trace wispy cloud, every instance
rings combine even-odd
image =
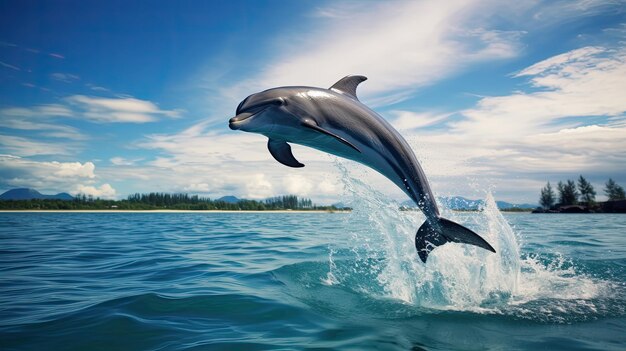
[[[63,105],[57,104],[50,104],[46,105],[40,105],[32,107],[12,107],[0,109],[0,115],[4,118],[10,117],[29,118],[37,118],[60,117],[69,117],[73,116],[72,110]]]
[[[37,141],[27,138],[9,135],[3,134],[5,135],[0,134],[0,150],[7,153],[20,156],[51,155],[67,155],[72,154],[74,147],[66,143],[60,143]]]
[[[69,127],[59,123],[55,125],[49,123],[33,122],[37,120],[59,118],[76,118],[98,123],[143,123],[156,121],[162,116],[170,118],[179,118],[183,110],[162,110],[154,102],[128,97],[108,98],[80,95],[74,95],[63,99],[64,104],[53,104],[28,107],[11,107],[0,109],[0,115],[4,120],[0,122],[4,127],[16,129],[31,130],[45,130],[43,129],[70,131]]]
[[[50,77],[54,80],[55,80],[67,83],[72,83],[72,82],[80,80],[80,77],[77,75],[68,73],[64,73],[56,72],[58,73],[54,73],[50,74]]]
[[[75,95],[64,99],[77,110],[76,114],[94,122],[103,123],[143,123],[156,121],[160,115],[172,118],[180,117],[181,110],[161,110],[155,103],[130,97],[118,98],[107,98],[79,95]]]
[[[499,138],[516,138],[533,133],[553,131],[556,125],[572,127],[586,124],[584,117],[595,116],[616,116],[626,112],[626,102],[622,92],[626,91],[626,50],[597,47],[585,47],[542,61],[519,72],[515,77],[530,77],[531,86],[539,90],[532,92],[518,92],[508,96],[488,97],[481,99],[475,108],[463,111],[466,119],[452,125],[453,131],[474,137],[492,133]]]
[[[25,119],[9,118],[2,118],[0,121],[0,127],[19,130],[38,131],[50,131],[44,136],[77,140],[85,140],[86,136],[77,129],[66,125],[33,121]]]
[[[116,156],[118,157],[113,157],[109,159],[110,163],[116,166],[130,166],[134,165],[138,162],[144,160],[142,159],[130,159],[122,157]]]
[[[390,122],[394,127],[400,130],[409,130],[431,126],[445,120],[452,114],[448,113],[440,113],[426,112],[420,113],[408,111],[395,110],[390,112],[390,114],[396,117],[390,120]]]
[[[0,61],[0,66],[2,66],[6,68],[18,71],[20,71],[22,70],[18,67],[14,65],[9,64],[2,61]]]
[[[497,183],[506,184],[512,176],[547,180],[550,174],[569,174],[573,176],[579,172],[601,173],[621,180],[626,172],[626,157],[622,152],[626,147],[626,101],[622,95],[626,88],[626,50],[600,47],[584,47],[541,61],[518,72],[512,77],[529,79],[530,87],[525,91],[517,91],[509,95],[486,97],[479,100],[475,107],[459,112],[462,120],[449,123],[450,128],[443,134],[439,131],[421,133],[419,140],[420,147],[437,154],[437,165],[432,164],[431,173],[445,176],[450,174],[449,169],[459,170],[461,175],[488,178]]]
[[[363,96],[368,99],[396,93],[402,90],[413,90],[440,80],[468,65],[481,61],[511,58],[519,53],[520,32],[488,30],[475,20],[477,16],[484,18],[484,7],[479,6],[482,1],[422,1],[415,2],[351,3],[349,12],[343,9],[344,4],[317,9],[316,14],[323,23],[308,31],[300,31],[292,37],[281,37],[280,51],[259,75],[224,89],[223,93],[228,97],[240,99],[253,91],[275,86],[299,84],[319,86],[328,86],[347,74],[363,74],[375,78],[363,90]]]
[[[87,139],[87,136],[74,127],[66,125],[55,120],[55,118],[62,117],[72,117],[73,113],[70,109],[58,104],[51,104],[49,105],[42,105],[30,108],[20,108],[16,107],[0,109],[0,127],[14,130],[31,131],[41,131],[40,135],[45,137],[66,139],[78,141]],[[9,144],[22,145],[30,145],[31,147],[27,149],[40,154],[41,152],[40,148],[35,146],[43,143],[37,141],[33,141],[27,138],[20,138],[7,141],[2,145],[8,146]],[[65,148],[63,143],[55,145],[51,150],[64,150]],[[21,152],[17,154],[23,155]]]
[[[106,88],[99,86],[96,85],[91,83],[87,83],[86,86],[87,87],[92,90],[96,91],[105,92],[109,92],[110,90]]]
[[[574,21],[580,17],[591,16],[603,13],[610,13],[617,14],[626,12],[626,1],[622,0],[560,0],[556,1],[541,1],[541,7],[533,14],[533,19],[542,22],[551,22]]]
[[[41,50],[33,48],[23,47],[14,43],[0,41],[0,46],[8,47],[23,51],[25,51],[34,54],[44,54],[57,59],[64,59],[66,58],[62,55],[57,53],[46,52],[42,52]]]

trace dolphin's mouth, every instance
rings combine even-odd
[[[229,120],[229,128],[232,130],[236,130],[240,128],[244,121],[252,117],[258,113],[258,112],[254,113],[248,112],[243,112],[234,117]]]

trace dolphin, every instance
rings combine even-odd
[[[407,141],[382,117],[359,101],[356,94],[357,86],[368,78],[358,75],[344,77],[328,89],[302,86],[278,87],[250,95],[241,102],[236,110],[236,116],[229,120],[230,129],[261,134],[268,137],[268,148],[271,155],[279,162],[290,167],[305,167],[293,155],[289,143],[297,143],[361,163],[377,171],[390,180],[412,199],[426,216],[426,220],[417,231],[415,238],[415,246],[421,261],[425,263],[430,252],[435,248],[448,242],[471,244],[495,252],[494,248],[475,232],[459,224],[441,217],[433,194],[423,171]]]

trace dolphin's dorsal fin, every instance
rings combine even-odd
[[[359,75],[354,76],[350,75],[343,78],[330,87],[330,89],[347,95],[351,97],[356,100],[358,100],[356,93],[357,86],[363,81],[367,80],[367,77]]]
[[[290,145],[286,141],[278,140],[268,139],[268,148],[272,156],[279,162],[287,166],[297,168],[304,167],[304,164],[302,164],[293,156]]]

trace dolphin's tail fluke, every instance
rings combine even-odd
[[[436,222],[428,220],[421,226],[417,232],[415,240],[415,245],[421,260],[425,263],[430,252],[436,247],[444,244],[448,242],[464,243],[474,245],[485,249],[495,253],[495,249],[481,237],[466,227],[444,218],[437,218]]]

